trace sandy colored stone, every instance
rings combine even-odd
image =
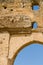
[[[21,50],[28,45],[32,44],[33,43],[37,43],[35,42],[42,44],[43,44],[43,0],[0,0],[0,65],[13,65],[13,63],[17,55],[20,51]],[[33,29],[32,25],[34,21],[35,22],[36,22],[38,26],[37,29]],[[35,5],[38,5],[39,6],[39,10],[36,11],[31,8]]]
[[[8,58],[8,51],[9,45],[8,47],[9,43],[9,33],[3,32],[4,33],[0,33],[0,65],[7,65],[8,61],[7,58],[8,60],[7,56]]]

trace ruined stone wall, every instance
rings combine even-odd
[[[38,43],[43,44],[43,0],[0,0],[0,65],[13,65],[13,63],[19,51],[26,46],[32,43],[33,42],[40,42]],[[39,7],[39,9],[37,11],[33,10],[33,6],[36,5],[40,6]],[[37,25],[37,29],[34,29],[33,27],[33,23],[36,22],[38,26]]]
[[[0,33],[0,65],[7,65],[8,61],[8,53],[9,41],[9,34],[6,32],[2,33]]]

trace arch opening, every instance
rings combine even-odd
[[[25,64],[25,65],[27,64],[28,65],[30,63],[30,65],[31,65],[31,63],[34,63],[34,61],[33,60],[31,60],[31,57],[34,58],[35,61],[38,61],[35,59],[35,56],[39,58],[40,57],[40,60],[38,62],[41,60],[42,61],[43,60],[43,58],[40,56],[41,54],[40,54],[43,49],[43,46],[40,43],[33,43],[31,45],[28,45],[22,49],[21,51],[20,50],[16,57],[14,62],[13,65],[24,65]],[[34,52],[34,54],[33,55],[34,57],[30,56],[31,54],[29,52],[30,51],[32,53]],[[27,63],[25,59],[27,59],[28,58]],[[30,61],[31,60],[31,63],[30,62],[28,63],[28,60]],[[24,53],[21,55],[22,52]],[[38,54],[38,51],[39,51],[39,54]],[[42,65],[43,65],[43,62],[42,62]],[[35,55],[35,53],[37,54]],[[26,48],[27,48],[27,51]],[[42,53],[43,56],[43,53]],[[30,54],[28,55],[28,54]],[[23,57],[23,56],[25,56]],[[18,59],[18,58],[20,58]],[[41,59],[42,58],[42,60]],[[17,60],[19,60],[17,61]],[[19,62],[21,62],[19,63]],[[33,64],[33,65],[35,65]],[[32,49],[33,49],[33,50]],[[26,51],[25,50],[26,50]],[[33,50],[34,50],[34,51]],[[24,52],[25,51],[25,52]],[[33,52],[32,51],[33,51]],[[35,51],[36,51],[36,52]],[[26,54],[27,54],[27,55]],[[20,56],[19,56],[20,55]],[[33,61],[33,62],[32,61]],[[24,63],[23,62],[24,62]],[[25,62],[26,62],[26,63]],[[41,62],[40,62],[41,63]],[[20,63],[21,63],[21,64]]]
[[[12,63],[11,65],[13,65],[16,59],[17,56],[22,49],[32,44],[36,43],[35,44],[40,44],[40,45],[43,45],[43,42],[40,42],[40,41],[31,41],[31,42],[25,44],[19,48],[16,52],[13,57],[12,60],[9,61]],[[13,61],[12,60],[13,60]],[[12,62],[11,61],[12,61]]]

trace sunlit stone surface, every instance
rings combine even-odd
[[[40,42],[40,45],[42,43],[43,45],[43,0],[0,0],[0,65],[13,65],[13,62],[16,56],[19,51],[20,50],[25,46],[31,44],[33,42]],[[37,28],[35,28],[37,29],[33,28],[33,24],[34,22],[37,23]],[[40,8],[37,10],[35,10],[34,11],[33,6],[37,6]],[[4,36],[4,40],[3,38]]]

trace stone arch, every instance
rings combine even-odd
[[[14,63],[17,56],[20,51],[27,46],[32,44],[37,43],[42,45],[42,42],[38,41],[32,41],[30,42],[29,42],[20,47],[15,54],[12,59],[13,61],[13,62],[12,65],[13,65],[13,63]]]
[[[13,63],[17,55],[23,48],[26,47],[26,46],[35,43],[43,44],[43,34],[42,33],[32,33],[30,36],[29,35],[28,36],[17,36],[15,37],[15,36],[13,36],[11,37],[11,41],[10,41],[10,49],[9,48],[8,65],[13,65]],[[19,44],[18,43],[16,43],[18,40]],[[36,36],[36,35],[38,35]],[[14,43],[15,43],[15,44]],[[16,44],[16,45],[15,45]]]

